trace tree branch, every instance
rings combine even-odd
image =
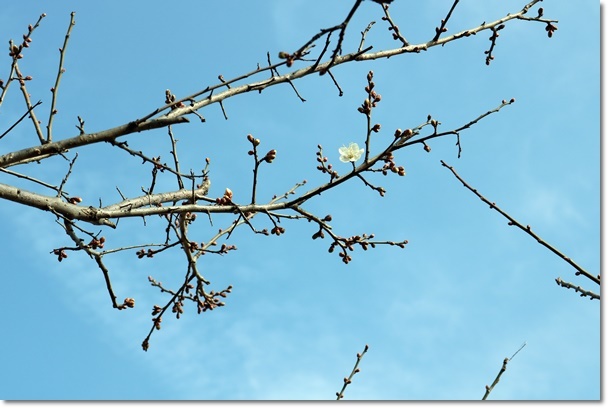
[[[475,189],[473,188],[460,177],[452,167],[448,165],[442,160],[441,161],[442,166],[448,168],[452,173],[463,185],[465,187],[476,195],[481,200],[490,206],[490,208],[495,210],[509,220],[509,225],[515,225],[532,237],[540,244],[548,249],[577,270],[576,275],[582,275],[599,285],[600,283],[600,276],[595,277],[589,273],[561,252],[542,239],[536,234],[534,233],[529,225],[524,226],[504,211],[498,207],[495,203],[491,202],[482,195]]]

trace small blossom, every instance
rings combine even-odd
[[[360,148],[357,143],[351,142],[348,147],[344,146],[339,149],[340,157],[340,161],[345,162],[356,162],[360,158],[364,151],[364,149]]]

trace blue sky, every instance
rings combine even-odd
[[[371,69],[382,101],[374,112],[374,121],[383,124],[374,146],[391,139],[394,129],[418,126],[432,113],[445,130],[460,126],[511,97],[517,102],[462,133],[462,156],[458,160],[454,137],[431,140],[428,154],[419,145],[399,151],[395,160],[406,168],[407,177],[369,177],[388,191],[384,199],[355,180],[306,203],[305,209],[320,215],[332,214],[334,231],[344,236],[373,232],[379,239],[410,240],[406,250],[384,247],[354,253],[349,266],[326,250],[330,242],[309,239],[316,229],[304,222],[282,222],[287,234],[262,238],[243,227],[230,238],[239,250],[222,257],[205,256],[200,267],[217,290],[234,287],[223,308],[199,317],[189,304],[179,322],[167,315],[147,354],[139,347],[151,325],[151,307],[166,299],[147,283],[147,275],[168,283],[182,275],[186,264],[180,252],[139,261],[133,252],[106,257],[117,296],[136,298],[136,309],[118,312],[112,308],[100,272],[87,256],[74,254],[60,264],[49,251],[71,243],[51,216],[7,202],[0,203],[0,213],[5,233],[0,235],[3,261],[0,395],[1,399],[332,399],[366,343],[370,345],[345,399],[479,400],[506,358],[527,342],[490,396],[495,400],[600,399],[600,306],[554,284],[556,277],[599,291],[571,268],[465,190],[439,162],[445,160],[484,195],[592,273],[600,272],[599,3],[544,1],[545,16],[559,20],[559,30],[549,40],[542,25],[515,21],[502,30],[491,66],[484,65],[489,32],[422,53],[338,67],[333,71],[345,94],[340,98],[329,77],[309,77],[295,84],[307,102],[301,103],[288,86],[273,87],[259,94],[247,94],[226,100],[227,122],[216,104],[201,111],[208,121],[174,127],[182,168],[203,169],[205,157],[211,157],[211,196],[221,196],[228,186],[237,201],[248,201],[252,166],[246,134],[261,138],[262,147],[279,151],[274,163],[261,169],[259,197],[271,198],[307,178],[309,189],[327,180],[314,168],[317,143],[341,173],[350,169],[338,161],[338,148],[353,141],[363,144],[366,123],[356,109],[364,99],[365,74]],[[266,63],[266,52],[294,51],[320,29],[337,23],[349,12],[352,2],[291,0],[202,2],[184,1],[170,7],[160,1],[42,2],[29,0],[5,5],[0,18],[1,39],[18,39],[42,12],[48,13],[20,65],[25,74],[35,77],[28,85],[33,100],[43,99],[40,112],[48,112],[58,57],[71,11],[77,12],[59,94],[55,138],[75,137],[78,114],[90,133],[126,123],[162,105],[167,87],[180,98],[216,83],[218,74],[230,79]],[[66,189],[83,197],[87,206],[119,199],[115,187],[132,197],[149,183],[149,168],[108,146],[83,148]],[[453,2],[396,0],[389,11],[411,44],[428,41]],[[448,25],[450,34],[519,10],[526,2],[462,1]],[[357,47],[361,32],[371,20],[377,21],[366,41],[377,50],[393,47],[378,5],[366,1],[351,23],[346,46]],[[140,220],[125,220],[119,233],[105,232],[109,247],[157,241],[163,229],[143,228]],[[129,145],[169,159],[166,131],[134,135]],[[2,153],[33,145],[38,139],[25,121],[0,142]],[[25,112],[15,83],[0,110],[0,129],[4,129]],[[18,170],[57,184],[65,174],[66,162],[58,160]],[[231,220],[217,216],[212,228],[201,219],[193,227],[200,242]],[[5,53],[0,61],[0,79],[8,73],[10,59]],[[32,187],[2,174],[0,182]],[[160,186],[175,188],[169,176],[159,180]],[[270,227],[258,216],[257,227]]]

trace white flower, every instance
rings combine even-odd
[[[360,148],[357,143],[351,142],[348,147],[344,146],[339,149],[340,157],[340,161],[345,162],[355,162],[360,158],[364,151],[364,149]]]

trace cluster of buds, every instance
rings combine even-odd
[[[99,238],[94,238],[90,241],[88,245],[91,249],[95,249],[102,248],[104,247],[105,239],[103,236],[98,239]]]
[[[390,152],[384,155],[382,159],[385,163],[381,171],[383,175],[387,175],[389,170],[390,171],[397,174],[400,176],[405,176],[406,174],[405,170],[403,166],[397,166],[394,161],[394,155]]]
[[[314,240],[319,238],[323,239],[325,236],[322,228],[320,227],[318,231],[312,235],[312,239]]]
[[[409,243],[408,240],[403,240],[405,241],[397,242],[389,242],[389,245],[394,246],[398,246],[398,247],[403,249]]]
[[[326,164],[328,161],[328,159],[325,155],[324,157],[322,151],[322,147],[319,143],[318,150],[316,154],[317,158],[316,159],[319,164],[316,168],[323,173],[327,173],[331,176],[331,180],[338,178],[338,174],[333,168],[331,163]]]
[[[70,197],[68,200],[69,203],[75,205],[81,203],[83,201],[81,197]]]
[[[442,19],[441,22],[441,28],[439,27],[435,27],[436,36],[433,38],[438,39],[441,34],[447,32],[448,30],[446,26],[445,25],[446,23],[444,19]]]
[[[224,306],[226,304],[218,299],[221,298],[226,298],[229,293],[231,293],[232,285],[230,285],[225,289],[217,293],[212,291],[207,295],[205,295],[202,301],[199,297],[197,300],[197,310],[198,314],[220,307]]]
[[[60,262],[64,259],[68,257],[68,256],[64,249],[54,249],[52,253],[58,257],[58,261]]]
[[[234,245],[232,245],[222,244],[222,245],[219,251],[220,254],[225,254],[232,250],[236,250],[238,248]]]
[[[162,316],[159,316],[152,319],[153,323],[154,321],[154,326],[156,330],[160,330],[161,328]]]
[[[277,225],[273,227],[270,232],[272,233],[270,234],[274,234],[278,236],[279,236],[285,232],[285,228]]]
[[[228,205],[232,204],[232,199],[233,195],[232,191],[228,188],[226,188],[223,197],[219,198],[216,198],[216,204],[221,205]]]
[[[342,261],[346,264],[348,264],[352,259],[353,258],[344,251],[342,252],[340,252],[339,255],[342,259]]]
[[[331,244],[328,251],[332,253],[337,245],[341,245],[342,250],[339,254],[345,264],[347,264],[353,259],[345,250],[354,251],[354,244],[359,244],[364,250],[368,250],[368,246],[375,247],[375,244],[372,242],[366,242],[370,239],[374,239],[374,234],[369,235],[363,234],[362,236],[358,235],[353,236],[349,238],[339,238]]]
[[[178,299],[180,300],[175,301],[172,308],[172,312],[176,314],[176,318],[179,319],[181,314],[183,314],[184,310],[183,309],[183,304],[182,299]]]
[[[141,259],[145,256],[149,258],[151,258],[154,256],[154,252],[152,249],[148,249],[147,252],[143,249],[141,249],[135,253],[137,255],[139,259]]]
[[[373,81],[373,71],[369,71],[367,75],[367,79],[368,83],[365,88],[365,90],[368,94],[368,98],[366,98],[361,106],[357,108],[358,112],[367,115],[371,114],[371,109],[376,107],[377,103],[381,101],[381,95],[376,93],[373,88],[375,87],[375,83]]]
[[[183,218],[186,223],[186,224],[190,224],[196,220],[197,216],[197,214],[196,213],[186,212],[182,214],[182,216]],[[183,203],[184,205],[189,204],[191,203],[189,202],[188,201]]]
[[[319,231],[318,231],[312,235],[312,239],[314,240],[319,238],[323,239],[325,236],[323,230],[323,225],[320,224],[319,229]],[[331,215],[328,214],[328,215],[324,217],[321,221],[324,223],[326,222],[330,222],[332,219]]]
[[[154,168],[163,172],[166,167],[166,164],[162,164],[161,161],[161,156],[157,156],[152,158],[152,162],[154,163]]]
[[[123,305],[129,308],[134,308],[135,304],[135,300],[132,298],[125,298]]]
[[[12,43],[9,47],[9,56],[14,58],[15,59],[19,59],[23,58],[23,55],[21,54],[22,46],[17,46],[13,44]]]
[[[545,28],[545,29],[547,32],[548,37],[550,38],[553,36],[554,30],[555,32],[558,28],[550,22],[548,22]]]
[[[286,60],[286,63],[287,67],[291,67],[296,59],[296,55],[281,51],[278,55],[279,58],[282,59]]]
[[[374,238],[374,234],[367,235],[366,233],[362,235],[357,235],[347,238],[338,237],[330,246],[328,251],[331,253],[334,252],[336,246],[340,246],[342,250],[339,254],[345,264],[347,264],[353,259],[346,251],[354,251],[355,245],[359,245],[363,250],[367,250],[370,247],[375,248],[377,244],[387,244],[393,246],[398,246],[403,249],[408,244],[407,240],[396,242],[391,241],[387,242],[370,242]]]
[[[192,253],[199,249],[199,247],[198,243],[193,241],[189,241],[188,244],[188,248],[191,253]]]
[[[23,34],[23,41],[20,45],[16,45],[11,41],[9,45],[9,56],[13,58],[14,59],[19,59],[23,58],[23,54],[21,54],[21,53],[24,47],[25,48],[29,47],[29,43],[32,41],[28,33],[28,35]]]
[[[253,148],[253,149],[248,151],[248,155],[252,156],[257,154],[257,146],[261,145],[260,144],[260,139],[255,138],[250,134],[248,134],[247,137],[248,141],[252,144]],[[258,163],[260,163],[263,161],[270,163],[276,158],[277,150],[273,149],[269,151],[266,154]]]
[[[266,153],[266,154],[262,160],[268,163],[272,163],[272,162],[276,157],[277,151],[274,149],[273,149]]]
[[[30,75],[23,77],[19,77],[19,84],[23,86],[25,81],[29,81],[33,79]],[[54,113],[56,113],[56,110],[53,110]]]
[[[396,129],[394,134],[394,138],[397,139],[402,139],[398,141],[400,144],[403,143],[411,138],[414,134],[412,130],[411,129],[407,129],[403,131],[400,129]]]
[[[248,140],[253,146],[255,148],[260,145],[261,142],[260,139],[255,138],[250,134],[248,134],[247,137]],[[254,155],[254,151],[252,150],[251,150],[247,153],[250,155]]]
[[[171,104],[175,103],[176,99],[175,95],[171,93],[170,89],[166,89],[165,94],[166,97],[165,102],[167,104]],[[171,106],[171,110],[174,110],[185,106],[182,102],[178,102],[178,103]]]
[[[28,30],[27,34],[23,34],[23,40],[20,45],[15,45],[11,40],[9,43],[9,56],[15,59],[19,59],[23,58],[22,52],[23,48],[28,48],[30,43],[32,42],[31,35],[35,28],[32,24],[28,25]],[[42,13],[40,16],[40,19],[46,17],[46,13]],[[28,78],[31,79],[31,77]]]
[[[436,120],[435,118],[434,120],[430,114],[427,117],[427,123],[431,125],[433,127],[434,131],[434,133],[437,133],[438,126],[442,123]]]

